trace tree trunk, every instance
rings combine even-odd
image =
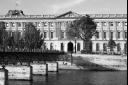
[[[84,40],[84,49],[87,53],[91,53],[92,51],[92,44],[91,40]]]

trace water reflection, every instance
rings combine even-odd
[[[86,71],[70,71],[64,70],[66,71],[59,71],[59,73],[48,73],[50,74],[46,77],[47,76],[33,76],[33,82],[25,81],[9,81],[9,85],[127,85],[127,73],[126,71],[120,72],[102,72]]]

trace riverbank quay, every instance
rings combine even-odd
[[[73,58],[72,60],[73,64],[71,66],[71,62],[67,61],[69,62],[65,61],[59,61],[59,69],[70,69],[85,70],[92,70],[96,71],[94,70],[101,71],[126,71],[127,69],[127,55],[98,55],[92,54],[94,55],[90,54],[72,54]]]

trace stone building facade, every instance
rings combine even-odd
[[[75,20],[81,17],[82,16],[86,16],[86,14],[78,14],[70,11],[61,15],[25,15],[22,10],[11,10],[5,15],[0,15],[0,21],[2,21],[6,22],[6,27],[9,32],[10,30],[12,37],[15,32],[18,32],[19,36],[22,36],[25,25],[25,23],[29,22],[33,22],[35,26],[39,29],[40,29],[41,33],[43,33],[45,41],[44,46],[45,44],[46,49],[57,50],[65,51],[67,52],[69,47],[74,49],[74,51],[81,52],[79,51],[83,50],[83,41],[78,39],[74,40],[75,39],[67,39],[66,32],[70,23]],[[87,14],[92,18],[94,18],[94,20],[97,24],[97,29],[98,33],[96,37],[94,36],[92,39],[92,48],[93,52],[108,52],[107,44],[111,37],[114,41],[115,41],[117,45],[115,49],[115,52],[122,53],[128,48],[126,48],[127,36],[127,14]]]

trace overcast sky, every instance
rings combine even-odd
[[[108,13],[106,14],[110,13],[112,14],[127,13],[127,0],[0,0],[0,15],[2,15],[6,14],[8,10],[19,9],[23,10],[25,14],[31,14],[33,15],[40,14],[38,15],[43,14],[55,14],[53,13],[58,14],[64,13],[70,11],[71,11],[82,14],[97,14]]]

